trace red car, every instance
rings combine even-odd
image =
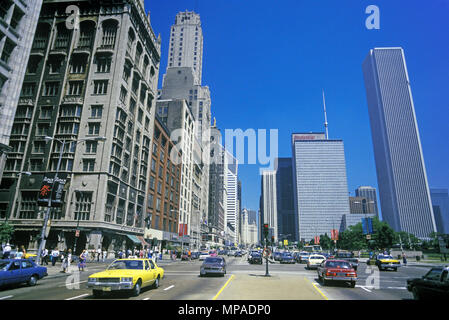
[[[351,264],[346,261],[342,260],[326,260],[318,267],[317,271],[319,280],[326,286],[330,281],[339,281],[348,282],[352,288],[354,288],[357,280],[357,273],[355,269],[351,265]]]

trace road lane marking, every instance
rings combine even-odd
[[[91,294],[84,294],[82,295],[81,295],[74,297],[66,299],[64,300],[73,300],[79,298],[86,297],[84,296],[88,296]]]
[[[233,275],[231,275],[231,276],[228,280],[223,286],[218,293],[214,296],[212,300],[216,300],[221,293],[226,287],[235,276]]]
[[[11,295],[8,296],[0,297],[0,300],[3,300],[14,297]]]
[[[404,287],[388,287],[388,289],[392,289],[405,290],[408,288]]]
[[[169,290],[174,287],[174,285],[172,285],[168,287],[163,290],[165,291]]]
[[[364,290],[368,292],[372,293],[372,291],[368,289],[364,286],[356,286],[359,287]]]
[[[303,278],[312,284],[312,285],[325,300],[329,300],[327,296],[317,287],[317,285],[306,277]]]
[[[146,298],[142,299],[144,300],[150,300],[150,298],[148,297]]]
[[[63,287],[75,285],[87,282],[89,281],[87,280],[83,281],[82,281],[74,283],[67,283],[69,284],[65,283],[65,284],[59,286],[59,287]]]

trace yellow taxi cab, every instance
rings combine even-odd
[[[376,261],[375,263],[380,271],[383,270],[391,268],[396,272],[398,267],[401,267],[401,262],[398,260],[393,258],[391,255],[380,254],[376,256]]]
[[[94,297],[98,297],[107,292],[123,290],[131,292],[133,296],[138,296],[142,288],[151,286],[155,289],[159,287],[160,281],[164,276],[164,269],[157,266],[157,265],[152,259],[118,259],[111,263],[105,271],[93,274],[88,279],[88,288],[92,289]]]
[[[37,255],[35,254],[26,253],[23,257],[23,259],[28,259],[32,258],[30,259],[35,259]]]

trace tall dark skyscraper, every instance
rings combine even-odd
[[[294,199],[293,174],[292,158],[278,158],[275,160],[277,199],[278,227],[280,239],[288,239],[290,242],[298,240],[297,233],[297,228],[295,220]]]
[[[395,230],[409,232],[421,238],[427,238],[431,232],[436,231],[435,221],[431,201],[426,172],[409,79],[403,48],[375,48],[370,51],[363,64],[363,69],[371,127],[381,206],[383,219]]]
[[[432,202],[437,230],[437,232],[445,234],[449,234],[449,196],[448,189],[430,189]]]

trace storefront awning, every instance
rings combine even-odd
[[[140,244],[141,242],[137,237],[133,235],[127,235],[129,234],[125,235],[132,241],[136,244]]]

